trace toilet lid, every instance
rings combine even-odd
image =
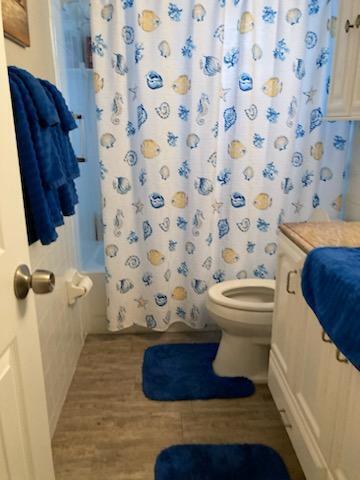
[[[210,287],[208,291],[208,295],[211,301],[219,305],[235,309],[251,311],[270,312],[274,310],[274,303],[275,281],[266,279],[242,279],[240,280],[232,280],[218,283]]]

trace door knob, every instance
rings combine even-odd
[[[37,294],[42,294],[49,293],[53,291],[55,286],[55,278],[54,273],[46,270],[36,270],[32,275],[27,265],[21,265],[17,267],[14,277],[14,290],[16,298],[21,299],[25,299],[30,289],[31,289]]]

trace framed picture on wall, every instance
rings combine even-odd
[[[24,47],[30,46],[30,40],[27,7],[27,0],[1,0],[2,4],[2,11],[4,31],[5,37],[6,37]]]

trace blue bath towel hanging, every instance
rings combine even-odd
[[[8,71],[10,76],[15,75],[21,78],[27,88],[34,103],[37,113],[38,113],[41,126],[52,126],[59,123],[59,117],[55,107],[49,100],[44,89],[42,89],[38,79],[25,70],[14,66],[9,66]]]
[[[41,238],[43,244],[48,244],[56,240],[57,236],[49,205],[46,199],[45,193],[41,179],[39,167],[34,146],[32,141],[30,128],[22,96],[14,80],[10,76],[10,84],[17,141],[21,176],[22,182],[28,238],[30,244]]]
[[[21,95],[22,101],[24,106],[33,144],[35,149],[39,165],[41,178],[45,189],[52,189],[57,188],[66,183],[66,177],[64,169],[62,167],[60,157],[58,151],[54,147],[52,141],[52,128],[45,128],[41,126],[39,113],[27,87],[21,77],[14,72],[11,75],[11,79],[17,86]]]
[[[8,67],[9,76],[22,182],[29,243],[39,240],[44,244],[49,244],[57,239],[56,228],[64,223],[63,216],[74,215],[78,198],[74,181],[79,175],[79,168],[69,138],[69,131],[76,128],[76,124],[60,92],[49,82],[37,79],[25,70],[14,67]]]

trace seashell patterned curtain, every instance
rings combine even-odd
[[[318,206],[336,218],[340,213],[348,144],[350,140],[350,124],[346,122],[327,122],[324,117],[330,79],[332,46],[336,19],[336,1],[300,0],[293,2],[274,0],[202,0],[200,4],[189,0],[164,1],[148,0],[91,0],[94,83],[96,95],[105,232],[106,271],[109,330],[114,331],[135,324],[162,331],[177,320],[199,329],[208,324],[205,306],[207,288],[214,283],[229,279],[250,277],[273,278],[276,258],[278,224],[285,221],[305,221]]]

